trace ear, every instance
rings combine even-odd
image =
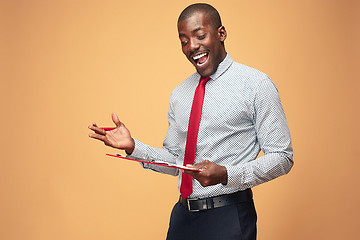
[[[227,36],[227,33],[224,26],[220,26],[218,29],[218,35],[221,42],[224,42]]]

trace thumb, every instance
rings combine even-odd
[[[116,126],[116,127],[120,127],[121,123],[116,113],[112,113],[112,119]]]

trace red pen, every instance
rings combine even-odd
[[[116,128],[114,127],[102,127],[100,128],[106,131],[114,130]]]

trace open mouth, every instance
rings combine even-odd
[[[195,62],[197,66],[201,66],[205,64],[208,58],[208,53],[202,53],[198,54],[191,58],[195,61]]]

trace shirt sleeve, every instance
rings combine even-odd
[[[253,187],[276,178],[289,172],[293,165],[293,152],[290,134],[287,122],[277,89],[274,83],[270,79],[262,80],[255,92],[254,103],[254,124],[258,142],[262,151],[265,152],[263,156],[244,163],[239,166],[227,166],[228,176],[228,180],[227,187],[237,187],[241,186],[247,188]]]
[[[180,152],[179,145],[179,140],[176,128],[176,123],[174,117],[174,113],[172,109],[171,99],[170,101],[168,115],[168,120],[169,126],[166,137],[163,143],[163,148],[155,148],[143,143],[136,139],[134,139],[135,143],[135,147],[133,153],[129,157],[141,158],[147,160],[159,160],[175,164]],[[150,169],[154,171],[175,176],[179,174],[179,170],[178,169],[160,166],[145,163],[141,163],[145,169]]]

